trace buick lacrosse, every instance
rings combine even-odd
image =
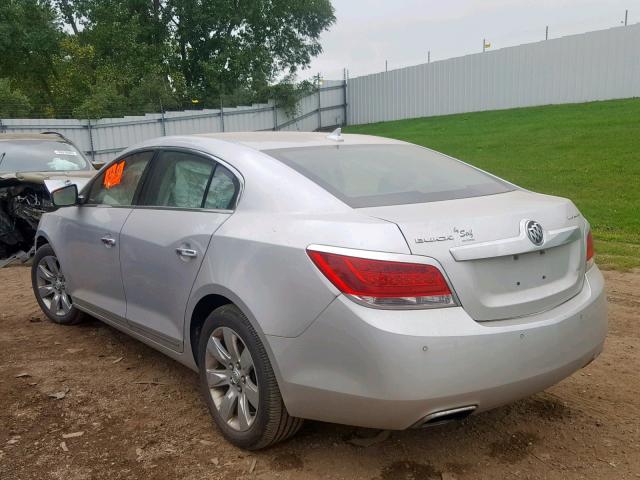
[[[54,323],[76,324],[88,313],[198,371],[203,393],[216,425],[229,441],[246,449],[259,449],[292,436],[307,419],[383,429],[406,429],[433,425],[490,409],[546,389],[591,362],[602,350],[608,324],[602,275],[595,264],[590,225],[571,201],[526,190],[448,156],[409,143],[370,136],[331,133],[238,133],[165,137],[134,145],[105,167],[80,191],[70,182],[47,183],[57,210],[43,216],[37,231],[32,283],[39,306]]]

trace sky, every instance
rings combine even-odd
[[[389,70],[426,62],[429,50],[433,61],[481,52],[484,37],[493,49],[544,40],[545,26],[549,25],[549,38],[620,26],[624,23],[625,10],[629,9],[628,24],[640,23],[640,0],[439,0],[331,0],[335,9],[336,23],[320,37],[324,52],[312,60],[310,68],[300,72],[299,79],[307,78],[318,73],[325,79],[342,79],[344,67],[349,70],[349,76],[353,77],[383,71],[387,59]]]

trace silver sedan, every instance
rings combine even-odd
[[[76,324],[88,313],[200,372],[201,388],[216,425],[231,442],[246,449],[259,449],[292,436],[305,418],[382,429],[404,429],[433,425],[490,409],[545,389],[588,364],[601,353],[608,325],[602,275],[595,264],[590,225],[570,200],[528,191],[443,154],[405,142],[369,136],[335,133],[239,133],[166,137],[147,141],[125,151],[79,192],[74,184],[52,187],[52,198],[59,209],[43,216],[37,233],[32,278],[37,301],[50,319],[61,324]]]

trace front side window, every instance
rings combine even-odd
[[[299,172],[353,208],[384,206],[458,199],[501,193],[513,190],[514,186],[437,152],[413,145],[393,144],[375,144],[371,145],[345,145],[268,150],[264,151]]]
[[[92,185],[89,194],[87,202],[89,204],[119,206],[129,206],[133,204],[134,197],[144,171],[147,165],[153,156],[153,152],[140,152],[121,159],[111,165],[98,176]]]

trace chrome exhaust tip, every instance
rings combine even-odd
[[[473,413],[477,409],[477,405],[467,406],[444,410],[432,413],[426,416],[413,427],[415,428],[424,428],[443,424],[458,420],[462,420]]]

